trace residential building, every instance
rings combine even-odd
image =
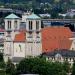
[[[56,62],[54,61],[61,62],[62,63],[66,61],[69,62],[70,65],[72,66],[75,59],[75,51],[65,50],[67,49],[63,49],[59,50],[55,50],[51,52],[45,53],[42,55],[46,57],[46,60]]]

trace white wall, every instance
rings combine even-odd
[[[14,46],[13,57],[25,57],[25,43],[23,42],[14,42]],[[20,48],[21,45],[21,50]],[[19,47],[19,45],[20,45],[20,46]]]
[[[71,50],[75,50],[75,38],[70,38],[71,41],[72,39],[72,43],[70,49]]]
[[[41,54],[42,52],[42,47],[41,43],[37,43],[33,42],[34,43],[26,43],[26,56],[37,56]]]
[[[19,19],[5,19],[5,30],[8,30],[8,21],[11,21],[11,30],[15,30],[14,22],[17,21],[17,29],[21,28],[20,27],[20,24],[21,20]]]

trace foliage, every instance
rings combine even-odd
[[[0,62],[4,61],[3,60],[3,53],[0,53]]]
[[[74,61],[72,69],[72,75],[75,75],[75,61]]]
[[[63,64],[59,62],[56,62],[46,61],[45,58],[35,57],[36,58],[28,57],[30,58],[26,58],[21,61],[17,66],[17,74],[31,74],[29,73],[34,74],[47,75],[63,75],[61,74],[66,75],[66,72],[64,68],[63,69]]]
[[[3,57],[3,53],[0,53],[0,69],[3,69],[5,67],[5,63]]]
[[[64,71],[66,71],[68,74],[70,71],[70,63],[69,65],[68,61],[64,61],[63,63],[63,67]]]
[[[51,14],[51,18],[62,18],[62,17],[57,15],[60,13],[66,13],[67,11],[68,10],[73,8],[74,10],[75,6],[75,1],[73,0],[0,0],[0,7],[2,7],[16,9],[24,11],[32,11],[30,10],[34,11],[35,14],[42,14],[46,13]],[[66,18],[70,19],[71,18],[73,17],[66,16]],[[74,16],[73,18],[75,18]]]
[[[11,60],[8,60],[7,64],[6,62],[6,68],[5,66],[6,72],[6,73],[12,75],[16,75],[14,74],[15,72],[15,67],[13,63],[12,64]]]

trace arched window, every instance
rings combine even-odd
[[[32,21],[29,21],[29,30],[32,30]]]
[[[11,21],[8,21],[8,29],[11,29]]]
[[[58,61],[60,61],[62,56],[60,56],[62,55],[58,53],[55,55],[55,59]]]
[[[17,21],[14,21],[14,26],[16,30],[17,28]]]

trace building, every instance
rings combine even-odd
[[[72,40],[69,39],[72,38],[73,34],[72,36],[72,33],[68,27],[62,27],[64,26],[58,27],[49,27],[41,28],[41,18],[33,13],[23,14],[21,19],[20,17],[19,17],[12,13],[13,14],[11,14],[6,17],[5,18],[5,25],[4,40],[4,59],[6,63],[9,60],[7,59],[11,59],[14,63],[18,62],[22,59],[29,56],[34,56],[32,57],[38,56],[43,53],[45,52],[49,52],[54,50],[55,49],[70,49],[72,44]]]
[[[46,57],[46,60],[53,61],[53,62],[57,61],[63,63],[64,61],[68,61],[71,66],[72,66],[75,59],[75,51],[65,50],[67,49],[63,49],[59,50],[55,50],[51,52],[45,53],[42,55]]]
[[[0,52],[3,53],[4,51],[4,34],[5,30],[0,28]]]
[[[58,26],[64,26],[66,24],[73,24],[75,27],[75,19],[42,19],[42,23],[43,27],[47,27]]]
[[[24,22],[26,25],[26,27],[24,31],[22,30],[20,30],[20,26],[21,20],[19,17],[14,14],[11,14],[6,17],[5,18],[5,32],[6,30],[5,35],[5,39],[6,37],[4,44],[4,57],[6,62],[8,58],[15,60],[13,59],[18,58],[16,59],[21,58],[29,56],[37,56],[42,53],[42,49],[41,38],[41,32],[40,34],[41,26],[41,21],[40,17],[36,16],[38,15],[32,14],[28,16],[27,15],[26,22]]]

